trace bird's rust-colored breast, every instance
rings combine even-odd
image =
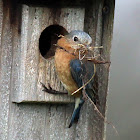
[[[64,86],[67,90],[69,94],[70,94],[76,90],[78,89],[78,87],[74,80],[73,80],[70,69],[70,61],[73,59],[75,59],[75,56],[69,53],[62,49],[57,48],[59,49],[56,50],[55,57],[55,63],[56,71],[60,80]],[[81,94],[81,90],[80,92],[76,94],[76,96],[79,96],[79,93]]]

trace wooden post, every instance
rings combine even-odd
[[[54,89],[65,91],[55,73],[53,58],[45,60],[41,55],[39,51],[39,38],[44,29],[45,29],[51,25],[59,25],[69,32],[70,31],[76,29],[83,30],[90,34],[93,40],[95,46],[103,46],[103,49],[96,50],[96,54],[100,54],[106,60],[110,60],[110,53],[113,25],[114,10],[115,0],[77,0],[73,1],[69,0],[62,0],[55,2],[54,0],[50,1],[48,0],[44,1],[32,0],[31,1],[25,0],[20,1],[16,0],[0,0],[0,129],[0,139],[3,140],[59,140],[101,140],[105,139],[104,133],[105,127],[104,121],[94,109],[93,105],[88,101],[86,102],[81,111],[79,122],[70,128],[68,126],[74,106],[74,99],[63,95],[55,97],[42,92],[41,86],[39,82],[47,83],[49,79],[49,82]],[[109,69],[103,65],[97,66],[98,82],[98,92],[101,104],[101,113],[105,116],[106,108],[106,103],[108,87],[108,81]]]

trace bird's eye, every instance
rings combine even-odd
[[[75,36],[74,39],[75,42],[78,41],[78,37]]]

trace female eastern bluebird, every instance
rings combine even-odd
[[[80,60],[78,59],[79,53],[79,51],[80,47],[84,46],[88,48],[91,44],[92,42],[92,38],[86,33],[82,31],[77,30],[73,30],[75,31],[72,31],[68,34],[60,38],[57,42],[57,44],[58,48],[56,49],[55,56],[55,66],[58,77],[68,92],[69,95],[72,95],[73,92],[80,88],[84,83],[82,82],[90,80],[91,78],[95,73],[95,65],[93,62],[85,60]],[[71,127],[73,123],[78,121],[81,107],[84,103],[84,97],[83,99],[82,89],[72,96],[75,96],[75,107],[72,116],[69,126],[69,128]],[[94,79],[93,79],[86,85],[84,90],[87,95],[92,99],[95,104],[98,103],[98,96],[93,87]],[[45,89],[43,90],[49,92],[45,86],[43,85]]]

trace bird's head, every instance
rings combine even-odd
[[[92,39],[86,32],[78,30],[75,30],[71,31],[71,32],[60,39],[58,40],[57,45],[62,47],[66,49],[68,48],[77,49],[83,48],[86,47],[84,48],[88,47],[87,48],[91,45],[92,41]]]

